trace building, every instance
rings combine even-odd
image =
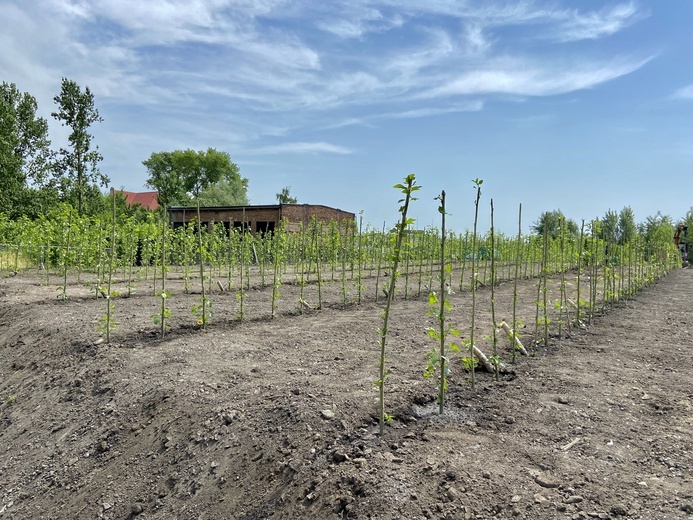
[[[299,204],[278,204],[274,205],[229,206],[221,207],[200,207],[200,219],[203,225],[210,225],[214,223],[223,223],[227,230],[236,229],[243,229],[255,233],[262,233],[271,232],[278,227],[280,222],[286,218],[287,231],[298,231],[301,223],[308,224],[314,215],[321,222],[338,221],[336,222],[355,221],[355,214],[321,205]],[[175,229],[197,219],[197,209],[194,205],[190,207],[172,207],[168,209],[170,225]]]
[[[132,206],[138,204],[145,209],[152,211],[156,210],[159,205],[157,199],[158,191],[144,192],[132,192],[121,190],[116,190],[117,193],[124,198],[127,205]]]

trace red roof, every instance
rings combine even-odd
[[[137,204],[141,205],[144,208],[152,211],[157,209],[159,205],[156,199],[159,191],[143,192],[138,193],[121,190],[117,191],[125,198],[126,204],[130,206]]]

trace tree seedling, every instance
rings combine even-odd
[[[383,325],[378,331],[380,335],[379,378],[374,383],[379,389],[379,416],[380,434],[384,434],[384,427],[386,420],[384,396],[385,379],[389,373],[385,368],[386,343],[391,305],[396,286],[397,275],[404,235],[409,225],[413,223],[413,219],[408,219],[407,214],[410,202],[416,199],[411,195],[421,188],[415,184],[415,174],[409,174],[405,179],[405,184],[396,184],[394,188],[400,190],[404,195],[404,199],[399,200],[400,205],[399,211],[401,218],[395,229],[395,246],[391,258],[391,276],[389,289],[387,293],[387,299],[383,315]]]
[[[459,331],[448,326],[446,322],[446,316],[452,310],[452,305],[447,297],[452,291],[447,279],[451,274],[451,266],[446,264],[445,193],[444,189],[436,199],[441,202],[438,209],[441,217],[440,268],[439,278],[440,286],[438,295],[432,290],[429,295],[429,315],[434,315],[438,323],[438,328],[428,327],[427,334],[438,342],[438,349],[433,349],[427,356],[427,366],[423,377],[432,377],[438,372],[438,381],[437,385],[438,395],[439,413],[443,415],[444,409],[445,394],[447,390],[447,380],[450,373],[449,360],[446,354],[446,341],[448,333],[459,337]],[[459,352],[459,347],[454,343],[450,345],[450,350]]]

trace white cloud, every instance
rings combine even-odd
[[[619,63],[588,63],[579,65],[567,64],[547,64],[535,63],[519,60],[499,60],[486,68],[465,72],[451,79],[439,87],[435,87],[423,93],[421,97],[428,98],[468,95],[493,94],[504,94],[524,96],[551,96],[591,88],[635,71],[648,62],[649,58],[644,60]]]
[[[483,54],[490,49],[491,43],[487,38],[482,27],[475,24],[469,24],[465,30],[465,37],[467,44],[468,52],[469,52],[475,55],[479,55]]]
[[[428,38],[424,42],[404,47],[391,57],[383,64],[383,68],[389,72],[393,72],[402,76],[409,77],[414,76],[420,73],[422,69],[433,67],[443,62],[455,53],[456,46],[452,38],[448,32],[437,28],[433,28],[423,31]]]
[[[308,2],[287,3],[281,0],[155,0],[144,2],[137,0],[44,0],[30,12],[40,19],[42,8],[55,15],[44,23],[53,39],[45,45],[64,52],[51,62],[41,59],[38,48],[32,58],[47,69],[52,65],[80,81],[91,85],[96,94],[133,103],[194,105],[201,95],[221,96],[236,103],[248,103],[243,109],[264,111],[325,110],[347,105],[365,106],[420,98],[423,92],[439,96],[496,92],[539,95],[570,91],[572,83],[579,89],[602,81],[577,72],[569,76],[555,65],[539,63],[534,70],[522,71],[489,68],[488,63],[499,60],[493,53],[494,44],[503,37],[487,28],[521,24],[549,24],[561,39],[593,38],[620,30],[638,17],[637,8],[631,2],[592,13],[538,7],[534,2],[522,1],[512,3],[382,0],[357,0],[322,5],[315,11]],[[338,47],[324,47],[307,37],[306,27],[312,23],[344,40]],[[377,54],[357,40],[399,29],[408,31],[394,33],[397,44],[384,46]],[[318,11],[314,23],[309,15]],[[30,33],[42,33],[41,26]]]
[[[361,126],[374,129],[375,125],[369,122],[368,118],[356,117],[349,117],[336,121],[331,121],[324,125],[319,128],[322,130],[326,130],[343,128],[351,126]]]
[[[388,118],[403,119],[427,117],[463,112],[475,112],[483,109],[484,103],[478,99],[462,105],[439,108],[423,108],[408,110],[400,112],[395,112],[383,114],[377,117],[383,119]]]
[[[693,100],[693,84],[684,87],[679,89],[672,95],[676,99],[687,99]]]
[[[632,72],[647,62],[622,57],[613,49],[611,62],[596,61],[578,45],[571,45],[569,56],[562,42],[603,37],[624,29],[643,16],[632,2],[592,12],[562,9],[532,1],[501,2],[442,0],[336,0],[318,5],[307,0],[90,0],[9,0],[0,21],[0,72],[4,78],[37,95],[49,111],[63,75],[91,88],[98,100],[118,109],[160,113],[179,118],[181,125],[164,124],[151,130],[165,133],[190,128],[181,141],[233,124],[234,142],[249,146],[271,135],[290,137],[295,128],[337,128],[354,125],[373,126],[384,120],[425,117],[483,109],[483,96],[548,96],[589,88]],[[264,153],[352,153],[351,149],[323,142],[292,142],[254,150]],[[514,31],[514,26],[532,26],[532,31]],[[564,61],[548,58],[557,49]],[[533,46],[543,38],[541,51]],[[600,57],[611,50],[599,49]]]
[[[633,24],[644,16],[632,2],[627,4],[621,4],[595,12],[581,14],[576,11],[571,13],[564,22],[560,24],[554,37],[559,41],[568,42],[589,39],[596,39],[614,34]]]
[[[398,28],[402,26],[404,22],[403,18],[399,15],[395,14],[388,17],[384,16],[380,10],[354,3],[350,5],[348,4],[342,6],[346,11],[340,16],[334,16],[334,13],[330,13],[328,19],[319,20],[316,25],[322,30],[333,34],[341,38],[360,38],[370,33],[384,32],[394,28]]]
[[[345,147],[324,142],[287,142],[279,144],[261,147],[245,150],[246,154],[280,154],[284,153],[299,154],[328,153],[341,154],[352,154],[353,150]]]

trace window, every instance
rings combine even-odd
[[[251,231],[251,227],[250,222],[246,221],[247,222],[239,221],[234,221],[233,224],[234,230],[238,230],[240,232],[249,232]]]
[[[256,221],[256,233],[273,233],[275,228],[275,221]]]

